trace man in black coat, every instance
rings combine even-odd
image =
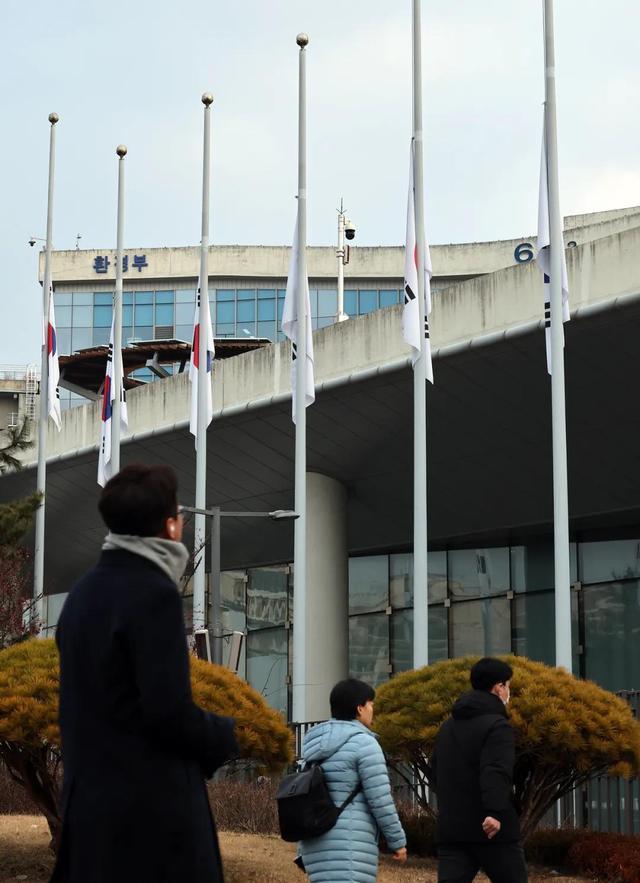
[[[182,517],[178,511],[176,474],[167,466],[130,465],[106,483],[98,505],[109,531],[98,564],[73,587],[62,611],[56,635],[61,663],[60,716],[64,770],[61,841],[51,883],[214,883],[224,880],[216,835],[203,780],[237,752],[233,720],[207,713],[193,703],[181,598],[177,588],[189,556],[182,542]]]
[[[471,668],[472,690],[462,695],[454,705],[452,715],[440,728],[431,762],[438,799],[438,818],[437,833],[439,864],[438,883],[471,883],[479,870],[483,870],[493,883],[526,883],[527,871],[520,836],[519,820],[513,801],[513,773],[515,758],[515,737],[505,709],[510,696],[511,667],[500,659],[484,658]]]

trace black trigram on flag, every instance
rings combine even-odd
[[[546,300],[544,304],[544,320],[545,328],[551,328],[551,306],[550,301]],[[545,280],[549,278],[546,275]]]
[[[292,342],[292,361],[294,361],[294,363],[297,358],[297,344],[294,342]]]
[[[416,296],[409,284],[405,284],[405,291],[404,304],[406,305],[410,303],[411,301],[415,300]]]
[[[425,340],[429,340],[430,335],[429,330],[429,323],[428,318],[425,314],[425,325],[424,330]]]

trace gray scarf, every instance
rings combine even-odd
[[[184,574],[189,557],[188,549],[180,542],[157,537],[144,537],[133,535],[114,534],[110,532],[106,537],[102,547],[104,551],[121,550],[142,556],[156,565],[177,585]]]

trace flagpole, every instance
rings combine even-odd
[[[413,549],[414,571],[414,643],[413,664],[415,669],[428,664],[428,571],[427,548],[427,430],[425,328],[425,241],[422,109],[421,19],[421,0],[413,0],[413,154],[414,170],[419,323],[421,346],[420,354],[413,367],[414,397],[414,528]]]
[[[46,464],[46,448],[48,423],[48,347],[49,305],[50,301],[53,209],[55,162],[55,127],[60,118],[57,113],[51,113],[48,118],[50,125],[50,139],[45,256],[43,288],[43,340],[41,358],[40,397],[40,411],[38,427],[37,491],[42,497],[36,513],[34,560],[34,576],[32,621],[35,615],[37,623],[43,625],[44,557],[45,528]]]
[[[196,477],[195,508],[202,510],[206,509],[206,463],[207,447],[206,443],[207,421],[207,383],[212,382],[207,370],[207,310],[209,310],[208,291],[209,218],[210,212],[210,108],[214,97],[209,93],[203,93],[201,100],[204,106],[203,173],[200,272],[197,396]],[[206,624],[205,609],[205,559],[206,537],[206,515],[195,514],[194,541],[193,612],[193,629],[204,628]]]
[[[560,212],[557,138],[553,0],[544,0],[545,80],[545,121],[548,185],[550,255],[552,386],[552,437],[553,459],[554,526],[555,604],[556,640],[556,665],[572,670],[570,571],[565,389],[564,366],[564,344],[562,290],[562,260],[564,248],[562,216]]]
[[[298,514],[294,530],[294,610],[293,633],[293,704],[292,715],[295,722],[307,722],[306,705],[307,674],[306,655],[307,614],[306,609],[306,440],[307,305],[306,226],[307,199],[306,94],[306,47],[309,42],[308,35],[301,33],[295,38],[299,48],[299,101],[298,156],[297,262],[296,301],[297,328],[295,414],[295,510]]]
[[[113,399],[111,429],[111,476],[116,475],[120,470],[120,450],[122,407],[122,389],[123,385],[122,362],[122,302],[123,280],[123,245],[124,223],[124,159],[127,154],[127,147],[119,144],[115,151],[119,158],[118,165],[117,224],[115,287],[113,303],[114,321],[112,365],[113,387]]]

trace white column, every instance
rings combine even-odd
[[[307,676],[306,709],[308,722],[322,720],[330,717],[329,694],[336,682],[348,676],[348,561],[347,538],[347,495],[345,487],[334,479],[318,473],[307,473],[307,622],[305,651]]]

